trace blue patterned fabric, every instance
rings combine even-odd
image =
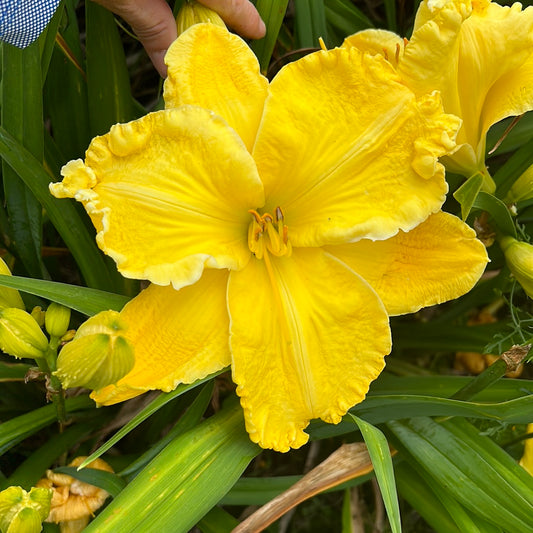
[[[20,48],[24,48],[33,42],[43,31],[57,8],[59,4],[60,0],[0,0],[0,39]]]

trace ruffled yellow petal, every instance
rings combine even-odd
[[[241,269],[251,257],[247,244],[248,210],[264,203],[263,188],[253,160],[234,131],[220,118],[206,110],[190,106],[180,108],[152,113],[134,122],[113,126],[109,133],[93,140],[86,154],[86,162],[72,161],[63,168],[64,182],[50,185],[55,197],[72,197],[83,203],[97,230],[97,242],[104,252],[112,257],[123,275],[164,285],[171,283],[177,288],[197,281],[205,267]]]
[[[474,231],[457,217],[440,211],[408,233],[401,232],[391,239],[373,242],[366,240],[351,244],[326,247],[329,252],[344,262],[360,275],[376,290],[390,315],[396,315],[414,312],[424,307],[441,303],[458,297],[469,291],[482,275],[488,260],[484,245],[477,239]]]
[[[164,86],[164,97],[167,109],[185,104],[197,105],[213,111],[224,118],[238,133],[248,149],[252,149],[267,93],[268,81],[261,75],[257,59],[245,42],[225,29],[211,24],[197,24],[181,35],[168,50],[165,60],[168,67],[168,76]]]
[[[130,373],[113,385],[92,393],[91,397],[100,405],[110,405],[138,395],[148,390],[160,389],[166,392],[173,390],[179,383],[191,383],[225,367],[231,363],[228,340],[229,322],[226,303],[227,271],[206,270],[199,281],[178,291],[169,286],[163,287],[151,285],[125,306],[120,316],[129,326],[125,335],[135,347],[135,365]]]
[[[390,331],[384,307],[370,286],[342,263],[319,249],[296,249],[290,258],[272,258],[262,261],[254,259],[242,271],[229,273],[228,304],[231,318],[230,335],[233,375],[245,414],[246,427],[251,439],[263,447],[283,451],[299,447],[307,442],[309,436],[303,431],[312,418],[321,418],[327,422],[337,423],[350,407],[363,400],[370,384],[380,373],[384,365],[384,357],[390,350]]]
[[[456,118],[443,114],[438,95],[427,96],[417,101],[412,92],[403,85],[390,65],[381,56],[365,54],[354,48],[317,52],[285,67],[273,81],[253,154],[265,187],[267,200],[266,211],[273,212],[278,205],[284,211],[292,246],[319,246],[364,238],[383,239],[395,234],[400,228],[408,231],[441,207],[447,190],[443,167],[436,159],[454,148],[454,138],[459,124]]]
[[[445,111],[459,116],[464,121],[456,142],[462,147],[450,159],[449,169],[469,175],[484,168],[485,135],[490,125],[503,118],[533,109],[533,81],[531,64],[525,65],[533,53],[533,7],[522,11],[520,3],[508,8],[485,1],[451,0],[436,2],[428,0],[421,4],[412,38],[407,47],[398,68],[403,80],[418,94],[424,94],[436,89],[441,92]]]

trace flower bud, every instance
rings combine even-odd
[[[186,0],[180,9],[176,18],[178,36],[190,27],[198,23],[211,23],[225,28],[227,26],[216,12],[194,0]]]
[[[41,329],[45,324],[45,313],[40,306],[35,306],[30,313]]]
[[[54,302],[52,302],[47,309],[45,316],[45,326],[47,331],[51,336],[58,337],[62,337],[67,332],[70,321],[71,310],[64,306]]]
[[[27,312],[17,308],[0,308],[0,349],[6,353],[14,356],[18,358],[42,358],[48,347],[48,340],[33,317]]]
[[[533,198],[533,164],[514,182],[505,199],[506,203],[514,203]]]
[[[52,495],[52,491],[45,488],[32,488],[29,493],[18,486],[11,486],[0,493],[0,531],[3,533],[39,533],[42,529],[42,523],[49,514]]]
[[[78,330],[73,340],[62,348],[57,361],[57,370],[54,374],[59,378],[65,388],[81,386],[93,389],[99,389],[111,384],[115,383],[132,369],[134,364],[134,348],[124,335],[127,325],[120,317],[120,313],[113,311],[104,311],[87,320]]]
[[[500,239],[500,244],[504,253],[507,264],[512,273],[529,297],[533,298],[533,245],[525,242],[521,242],[508,235]]]
[[[18,290],[4,287],[0,285],[0,308],[17,308],[25,310],[25,306],[23,301]],[[6,275],[11,276],[11,272],[8,267],[6,263],[0,258],[0,275]]]

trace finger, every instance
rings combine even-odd
[[[254,5],[249,0],[197,0],[202,4],[217,12],[227,25],[244,37],[256,39],[262,38],[266,32],[266,27]]]
[[[143,45],[151,60],[161,76],[166,77],[166,66],[164,62],[164,57],[169,46],[177,37],[176,23],[168,3],[164,0],[94,0],[122,18],[129,24]]]

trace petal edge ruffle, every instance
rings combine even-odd
[[[204,267],[240,269],[246,264],[251,254],[247,245],[247,231],[250,219],[248,210],[262,205],[264,201],[263,187],[254,162],[236,134],[221,118],[206,110],[191,105],[153,113],[129,123],[115,125],[108,134],[94,139],[87,151],[85,165],[80,161],[71,162],[63,168],[64,182],[51,185],[52,193],[59,197],[70,196],[83,203],[97,230],[97,242],[101,249],[116,261],[119,271],[127,277],[146,279],[161,285],[172,283],[176,289],[199,280]]]

